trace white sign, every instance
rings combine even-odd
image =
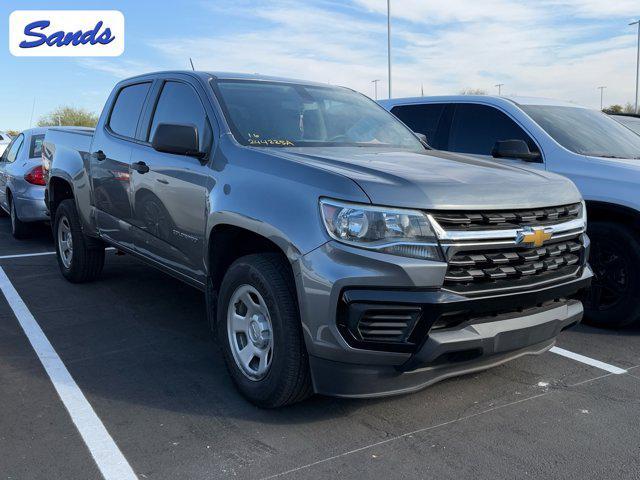
[[[9,16],[9,45],[11,54],[15,56],[120,56],[124,51],[124,17],[121,12],[114,10],[16,10]]]

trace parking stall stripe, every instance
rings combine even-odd
[[[52,382],[58,394],[91,454],[105,480],[132,480],[138,479],[131,467],[63,363],[30,311],[13,286],[2,267],[0,267],[0,287],[9,305]]]
[[[54,251],[51,251],[47,252],[28,253],[24,254],[15,254],[0,256],[0,260],[5,259],[10,259],[28,257],[54,255],[57,253]],[[114,251],[117,250],[113,247],[108,247],[104,249],[106,250],[104,251]]]
[[[42,256],[49,255],[53,255],[56,253],[53,251],[49,252],[30,253],[24,254],[17,254],[0,256],[0,259],[9,259],[27,257]]]
[[[550,349],[550,352],[572,359],[579,362],[587,364],[592,366],[609,372],[615,374],[622,374],[627,373],[627,371],[618,367],[575,353],[558,347],[554,347]]]

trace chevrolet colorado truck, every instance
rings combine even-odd
[[[586,262],[589,248],[584,204],[573,182],[557,175],[431,149],[401,122],[367,97],[346,88],[253,75],[198,72],[162,72],[130,78],[115,85],[94,132],[50,129],[44,138],[44,166],[48,180],[47,197],[61,273],[72,283],[95,280],[104,265],[105,246],[112,246],[204,291],[209,321],[218,339],[231,377],[242,394],[257,405],[273,408],[302,400],[313,392],[346,397],[369,397],[411,392],[448,377],[487,368],[527,354],[541,354],[551,347],[560,331],[580,322],[583,310],[577,295],[588,286],[592,274]]]

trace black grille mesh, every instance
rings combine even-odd
[[[483,212],[432,212],[433,217],[445,230],[475,230],[520,228],[524,226],[539,226],[550,225],[570,221],[580,217],[582,207],[580,203],[564,206],[530,210],[497,211]]]
[[[459,286],[472,285],[476,286],[485,285],[489,287],[492,282],[508,279],[516,281],[519,279],[527,281],[533,277],[544,275],[545,279],[551,279],[555,276],[563,276],[573,271],[577,271],[580,265],[583,246],[578,239],[574,239],[531,249],[518,249],[479,251],[467,251],[459,252],[450,259],[448,268],[445,278],[445,285],[454,287]]]

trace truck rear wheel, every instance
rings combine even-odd
[[[589,262],[595,274],[591,288],[585,299],[585,323],[604,328],[621,328],[640,322],[640,304],[637,300],[640,296],[640,243],[637,235],[627,227],[618,223],[602,221],[591,221],[588,227],[588,232],[591,242],[591,249]]]
[[[105,253],[104,244],[99,240],[88,237],[83,233],[74,200],[68,199],[61,202],[55,211],[54,237],[57,259],[62,275],[71,282],[76,283],[89,282],[98,277],[102,270],[104,263]]]
[[[234,262],[229,268],[223,279],[218,299],[217,318],[218,337],[229,372],[236,386],[247,399],[260,407],[275,408],[301,401],[312,394],[308,359],[304,342],[293,279],[285,259],[280,254],[266,253],[243,256]]]

